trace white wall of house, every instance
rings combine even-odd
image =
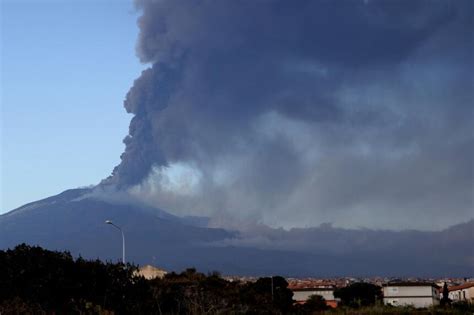
[[[434,305],[438,305],[440,301],[439,296],[439,292],[435,287],[427,285],[425,286],[416,285],[410,286],[407,285],[403,286],[395,286],[387,286],[383,287],[384,300],[384,304],[387,304],[395,306],[406,306],[410,305],[419,308],[424,307],[428,307]]]
[[[427,297],[400,297],[398,298],[384,298],[384,304],[388,305],[399,306],[412,306],[418,308],[425,308],[429,307],[433,305],[436,305],[433,298]],[[438,303],[439,305],[439,300]]]
[[[472,303],[474,303],[474,287],[469,287],[471,288],[467,288],[451,291],[449,293],[449,298],[453,301],[464,301]]]
[[[383,288],[384,297],[385,296],[434,296],[438,293],[437,292],[434,287],[430,286],[387,286]]]
[[[293,291],[293,299],[296,301],[305,301],[312,295],[319,295],[323,297],[326,301],[331,300],[335,300],[333,292],[335,291],[327,289],[329,290],[306,290],[302,291],[298,290]]]

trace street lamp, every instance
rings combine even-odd
[[[122,261],[124,265],[125,263],[125,238],[123,230],[118,226],[114,224],[111,220],[106,220],[105,223],[108,224],[109,224],[116,228],[121,232],[122,236]]]
[[[272,274],[271,279],[271,294],[272,304],[274,300],[274,288],[273,277],[274,277]]]

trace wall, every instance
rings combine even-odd
[[[438,305],[439,301],[435,299],[428,297],[398,297],[396,298],[384,298],[384,304],[389,304],[395,306],[406,306],[411,305],[417,308],[429,307],[433,305],[433,304]]]
[[[388,304],[396,306],[411,305],[415,307],[428,307],[432,305],[439,305],[439,294],[438,290],[433,287],[429,286],[388,286],[383,288],[384,300],[384,304]]]
[[[332,290],[315,290],[311,291],[293,291],[293,299],[297,301],[305,301],[312,295],[318,295],[322,296],[325,300],[333,300],[335,299]]]
[[[408,296],[434,296],[435,294],[432,287],[428,286],[388,286],[383,288],[384,297],[385,296],[391,297]]]
[[[453,291],[449,292],[449,298],[454,301],[467,301],[471,303],[474,303],[474,287],[470,287],[472,288],[467,288]]]

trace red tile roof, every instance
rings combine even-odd
[[[404,286],[402,287],[421,286],[429,286],[437,288],[441,288],[436,284],[431,282],[416,282],[403,281],[399,282],[389,282],[389,283],[382,285],[385,287],[397,286],[399,287]]]
[[[461,285],[448,287],[448,290],[451,291],[459,290],[468,288],[473,287],[474,287],[474,282],[468,282],[466,283],[465,283]]]

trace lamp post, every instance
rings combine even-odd
[[[273,277],[274,277],[272,274],[271,279],[271,294],[272,304],[274,300],[274,288]]]
[[[116,228],[121,232],[122,236],[122,261],[125,266],[125,238],[123,230],[118,226],[114,224],[111,220],[106,220],[105,223],[108,224],[109,224]]]

